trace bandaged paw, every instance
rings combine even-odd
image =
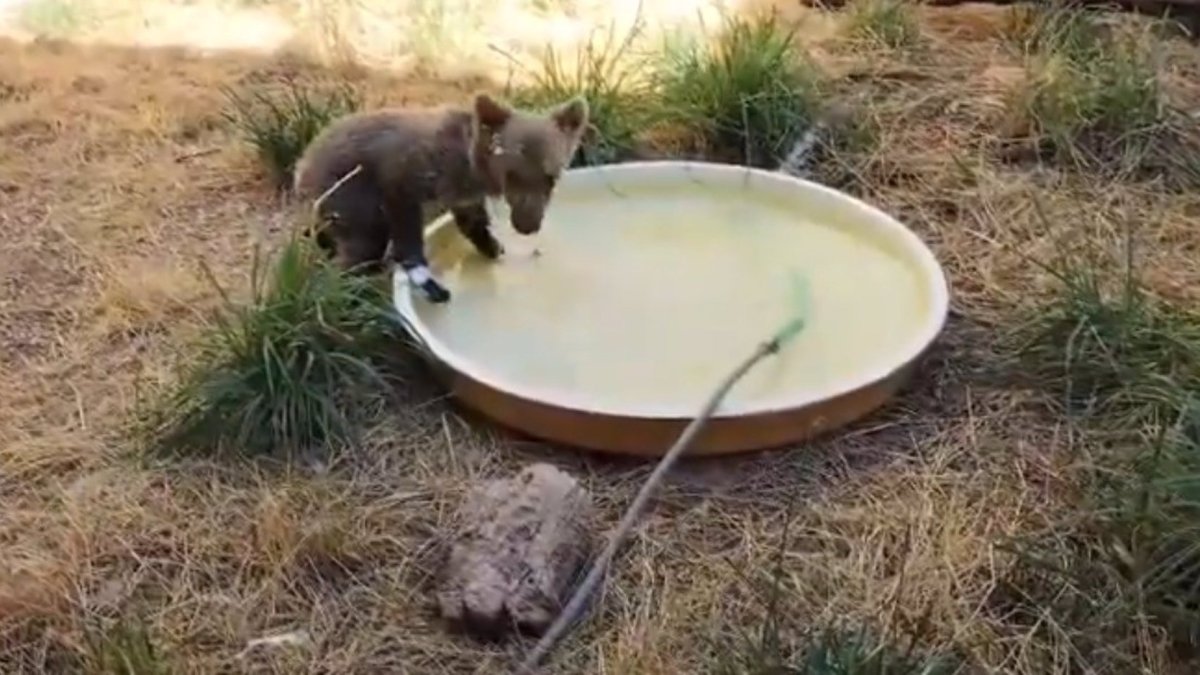
[[[420,290],[427,300],[434,303],[443,303],[449,300],[451,296],[449,291],[434,279],[432,273],[426,265],[418,265],[404,270],[411,285]]]

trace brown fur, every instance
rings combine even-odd
[[[360,171],[323,199],[318,213],[324,224],[317,241],[334,250],[341,266],[350,267],[382,263],[389,240],[393,245],[393,258],[407,269],[425,265],[423,238],[423,206],[432,202],[450,210],[459,229],[481,254],[494,259],[504,251],[491,232],[484,198],[504,196],[511,208],[513,227],[522,234],[537,233],[557,179],[570,163],[588,122],[588,106],[582,98],[571,99],[543,116],[514,109],[480,93],[471,108],[394,108],[351,114],[333,123],[313,140],[296,166],[295,189],[301,198],[315,199],[360,165]]]

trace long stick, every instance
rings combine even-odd
[[[582,610],[584,603],[599,580],[617,549],[629,533],[653,491],[672,464],[691,444],[703,425],[707,422],[733,386],[764,358],[777,353],[784,344],[800,332],[805,324],[803,314],[788,323],[770,339],[762,343],[724,379],[706,402],[699,413],[687,426],[675,443],[663,457],[643,486],[622,519],[616,531],[599,557],[594,561],[588,574],[554,622],[528,655],[518,672],[531,673]]]

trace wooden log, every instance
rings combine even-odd
[[[556,616],[579,571],[591,553],[596,540],[594,510],[589,494],[572,476],[548,464],[540,463],[527,467],[512,478],[493,480],[472,490],[459,512],[461,526],[451,547],[437,597],[441,613],[452,625],[482,638],[496,640],[514,630],[539,636]]]

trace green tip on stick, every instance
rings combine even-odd
[[[811,302],[810,288],[806,277],[793,273],[791,277],[792,301],[797,313],[775,336],[776,349],[780,348],[796,337],[805,327],[809,313]]]
[[[645,482],[603,550],[593,563],[587,575],[546,632],[521,664],[518,673],[532,673],[540,661],[581,613],[586,599],[598,582],[617,549],[631,530],[654,489],[675,460],[683,454],[735,384],[765,357],[778,353],[781,347],[801,333],[806,325],[810,304],[809,284],[803,276],[793,273],[791,285],[796,314],[774,335],[758,345],[756,349],[726,376],[665,455]]]

